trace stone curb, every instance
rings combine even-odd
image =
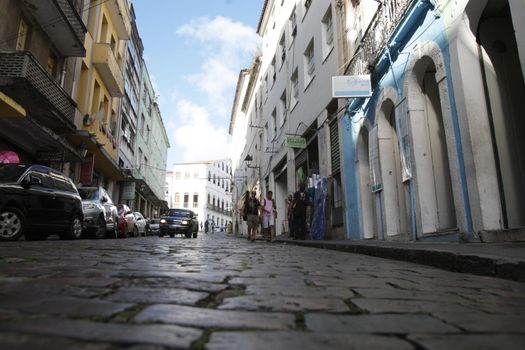
[[[435,267],[455,272],[467,273],[485,276],[489,276],[516,281],[525,282],[525,261],[512,260],[501,258],[495,258],[466,253],[458,253],[444,250],[432,249],[422,249],[415,247],[400,248],[398,247],[388,247],[369,244],[349,243],[345,243],[321,241],[300,241],[285,239],[277,239],[281,243],[292,244],[306,247],[319,248],[339,251],[367,255],[384,258],[411,262]]]

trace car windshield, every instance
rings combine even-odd
[[[160,220],[158,219],[151,219],[150,222],[150,224],[159,224]]]
[[[98,200],[99,198],[99,194],[98,189],[94,188],[79,188],[78,191],[80,195],[80,197],[84,200]]]
[[[168,211],[168,216],[183,217],[191,218],[191,214],[192,213],[186,210],[172,209]]]
[[[19,180],[20,176],[24,174],[28,167],[28,165],[14,164],[0,164],[0,183],[15,183]]]

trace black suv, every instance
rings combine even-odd
[[[168,213],[161,217],[159,228],[159,236],[161,237],[168,234],[172,237],[176,234],[184,234],[186,238],[192,238],[190,237],[196,238],[198,233],[198,223],[197,216],[192,210],[186,209],[169,209]]]
[[[77,239],[82,237],[83,212],[81,199],[75,186],[71,180],[58,171],[39,165],[11,164],[0,164],[0,241],[11,241],[16,240],[25,235],[26,240],[33,240],[44,239],[48,234],[58,233],[62,239]]]

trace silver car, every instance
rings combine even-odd
[[[139,236],[146,236],[147,221],[146,220],[140,212],[136,212],[132,213],[134,214],[136,220],[135,223],[138,233]]]
[[[101,187],[82,187],[77,189],[82,199],[82,203],[84,219],[84,229],[89,230],[95,238],[114,237],[116,236],[117,221],[117,207],[115,206],[107,192]]]

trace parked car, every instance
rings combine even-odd
[[[135,220],[136,220],[135,225],[137,229],[138,235],[142,235],[145,236],[146,234],[146,227],[147,223],[146,220],[140,212],[134,212]]]
[[[197,216],[192,210],[186,209],[170,209],[166,215],[161,218],[160,223],[160,232],[159,236],[163,236],[167,234],[171,237],[174,237],[175,234],[184,234],[186,238],[196,238],[198,233],[198,223]]]
[[[118,236],[121,237],[138,236],[138,230],[136,226],[134,214],[128,206],[124,204],[118,204],[117,207],[118,218],[117,219],[117,228]]]
[[[101,187],[81,187],[77,189],[82,199],[82,205],[84,217],[84,229],[92,234],[95,238],[116,237],[117,221],[117,208],[106,191]]]
[[[61,173],[45,166],[24,164],[0,164],[0,240],[5,241],[18,240],[23,234],[27,240],[34,240],[45,239],[48,234],[58,233],[61,239],[77,239],[82,237],[83,232],[82,228],[83,216],[81,199],[76,187],[70,179]]]
[[[146,234],[149,235],[160,235],[160,219],[149,219],[146,226]]]

